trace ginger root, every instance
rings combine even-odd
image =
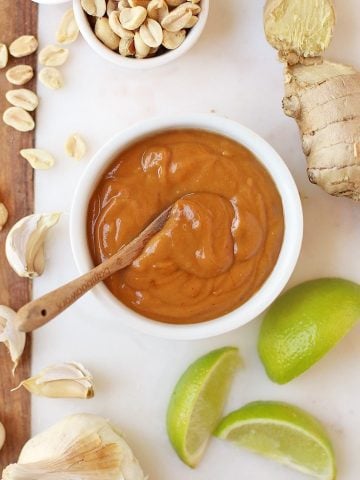
[[[265,30],[268,41],[279,51],[280,58],[286,62],[285,71],[285,96],[283,102],[284,113],[296,119],[301,132],[303,148],[308,164],[308,175],[311,182],[318,185],[331,195],[348,197],[360,201],[360,73],[350,66],[324,61],[321,55],[330,42],[334,20],[333,2],[329,0],[268,0],[265,7],[264,18]]]
[[[265,7],[264,16],[264,22],[265,32],[268,42],[283,56],[292,58],[294,54],[300,57],[316,57],[322,54],[331,41],[333,29],[335,24],[335,15],[332,0],[268,0]]]
[[[285,70],[285,97],[283,101],[283,107],[285,114],[296,119],[302,135],[303,150],[307,157],[308,169],[308,175],[311,182],[319,185],[331,195],[351,197],[355,200],[360,200],[360,73],[351,67],[340,64],[325,61],[321,64],[309,66],[299,64],[292,66],[287,66]]]

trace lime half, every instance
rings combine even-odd
[[[234,374],[240,363],[238,348],[226,347],[221,349],[213,351],[199,359],[188,368],[177,384],[170,400],[167,417],[167,427],[169,438],[179,457],[190,467],[196,467],[203,455],[210,438],[221,417],[224,405],[227,398]]]
[[[336,476],[335,460],[331,443],[323,427],[316,419],[306,412],[294,406],[278,402],[253,402],[230,414],[222,420],[215,433],[217,437],[225,439],[271,459],[322,480],[333,480]]]

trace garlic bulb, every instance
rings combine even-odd
[[[47,232],[52,227],[58,222],[61,215],[60,213],[53,213],[49,214],[35,214],[25,217],[20,220],[13,226],[8,234],[5,247],[6,251],[6,255],[9,263],[13,269],[19,276],[24,277],[33,278],[42,274],[45,268],[44,245]]]
[[[0,421],[0,450],[1,450],[5,442],[6,434],[5,429],[2,423]]]
[[[140,480],[146,480],[139,464],[132,451],[124,439],[111,425],[107,420],[99,416],[88,414],[78,414],[67,417],[47,430],[28,441],[23,448],[19,458],[18,463],[10,465],[4,470],[2,480]]]
[[[17,330],[15,326],[15,322],[16,312],[10,308],[6,306],[0,306],[0,342],[3,342],[8,349],[12,360],[14,364],[13,370],[15,370],[17,366],[24,349],[26,340],[26,334]]]
[[[93,378],[89,372],[80,364],[75,362],[52,365],[42,370],[38,374],[23,381],[17,388],[23,386],[31,393],[42,396],[53,398],[79,398],[86,399],[94,397],[94,385]]]

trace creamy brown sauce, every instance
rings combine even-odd
[[[169,131],[146,138],[121,153],[103,175],[89,203],[88,218],[88,241],[95,265],[111,256],[136,236],[163,210],[174,203],[174,208],[164,228],[149,242],[144,251],[128,268],[112,276],[106,283],[111,292],[121,301],[135,311],[156,320],[169,323],[198,323],[228,313],[245,302],[259,289],[271,272],[277,260],[283,240],[284,222],[281,199],[275,185],[267,171],[247,149],[232,140],[213,133],[195,130]]]

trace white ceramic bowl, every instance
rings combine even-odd
[[[190,128],[207,130],[221,134],[235,140],[249,149],[267,169],[275,183],[282,199],[285,223],[284,239],[278,260],[271,274],[257,293],[250,298],[247,302],[230,313],[216,319],[201,323],[188,325],[172,325],[151,320],[138,314],[127,307],[114,297],[104,284],[100,284],[92,290],[93,294],[108,310],[109,315],[118,319],[119,323],[156,336],[177,339],[198,339],[219,335],[237,328],[249,322],[263,312],[275,299],[286,285],[298,259],[302,241],[303,225],[302,207],[296,185],[286,165],[273,148],[263,139],[247,128],[233,121],[213,115],[202,115],[191,114],[175,117],[160,117],[147,120],[133,126],[117,134],[100,149],[89,164],[77,187],[72,206],[70,220],[70,236],[74,258],[80,273],[84,273],[93,267],[87,241],[86,224],[87,212],[89,200],[103,173],[118,154],[130,145],[144,137],[161,131],[180,128]]]
[[[190,29],[182,45],[176,49],[168,51],[158,56],[144,59],[140,59],[124,57],[105,46],[95,35],[90,25],[86,14],[82,8],[80,0],[73,0],[73,5],[75,17],[82,35],[91,48],[97,53],[105,59],[123,68],[139,70],[150,69],[155,67],[164,65],[178,58],[192,48],[198,40],[204,29],[208,16],[210,0],[201,0],[201,6],[202,10],[199,15],[199,20],[195,26]]]

